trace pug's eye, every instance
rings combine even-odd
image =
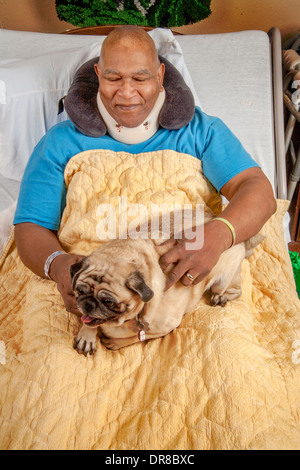
[[[109,299],[103,298],[102,301],[103,305],[107,308],[111,310],[114,310],[112,309],[116,308],[117,304],[111,300]]]
[[[80,286],[80,284],[76,286],[76,293],[79,295],[89,294],[91,291],[90,287],[88,286],[86,286],[82,284]]]
[[[76,292],[80,295],[82,295],[86,292],[83,291],[85,290],[81,288],[76,288]]]

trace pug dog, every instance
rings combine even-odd
[[[83,325],[74,341],[74,348],[85,355],[94,353],[96,348],[96,338],[98,333],[101,342],[107,349],[116,350],[138,342],[165,336],[179,326],[184,315],[196,307],[205,291],[211,289],[211,304],[224,306],[228,300],[233,300],[241,296],[241,264],[243,259],[251,255],[254,247],[264,239],[259,234],[246,242],[234,245],[222,254],[218,262],[206,278],[197,284],[186,287],[180,281],[165,291],[166,273],[160,268],[159,259],[168,249],[163,243],[164,239],[138,238],[117,239],[108,241],[90,255],[70,267],[72,288],[77,299],[78,308],[82,314],[81,320]],[[210,218],[206,214],[205,222]]]

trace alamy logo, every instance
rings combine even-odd
[[[145,239],[149,238],[154,240],[171,238],[172,235],[176,239],[185,239],[191,241],[186,243],[186,249],[190,250],[200,249],[203,245],[203,235],[204,215],[203,204],[197,204],[195,209],[189,204],[184,204],[183,207],[179,204],[174,204],[170,206],[166,204],[151,204],[149,208],[143,204],[132,204],[128,206],[126,196],[120,196],[118,207],[108,203],[99,205],[96,214],[99,219],[96,229],[97,236],[102,240],[110,240],[118,238],[123,239],[129,238],[134,239],[140,238]]]
[[[0,341],[0,364],[4,365],[5,364],[6,364],[5,346],[5,343],[2,341]]]

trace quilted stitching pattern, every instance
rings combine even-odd
[[[294,340],[300,340],[299,312],[300,304],[295,289],[292,271],[281,228],[283,215],[288,207],[286,201],[278,201],[278,210],[261,231],[267,236],[250,259],[243,262],[243,295],[224,307],[210,307],[205,296],[196,309],[185,316],[179,328],[163,338],[136,345],[114,352],[108,351],[99,344],[95,356],[85,358],[72,349],[72,340],[79,327],[79,319],[66,312],[53,282],[37,278],[23,266],[13,244],[2,263],[0,274],[1,291],[0,308],[0,339],[6,344],[6,364],[0,365],[0,449],[299,449],[300,437],[300,366],[292,358]],[[98,152],[80,155],[71,160],[66,170],[66,180],[69,187],[68,205],[64,214],[60,236],[65,245],[87,253],[98,242],[93,231],[97,205],[108,198],[116,203],[119,194],[126,194],[131,201],[172,200],[178,197],[183,201],[194,202],[198,196],[216,208],[220,203],[219,198],[211,195],[211,188],[201,176],[199,162],[184,155],[145,154],[136,158],[127,154],[99,156]],[[163,181],[160,176],[162,169],[166,177]]]

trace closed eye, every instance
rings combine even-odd
[[[143,82],[147,80],[148,80],[149,77],[134,77],[134,80],[138,82]]]
[[[115,302],[108,298],[102,298],[101,301],[104,306],[108,309],[116,313],[123,313],[126,309],[126,308],[122,302],[120,303]]]
[[[101,301],[105,307],[111,310],[115,310],[113,309],[119,304],[117,304],[109,299],[105,298],[104,298],[102,299],[101,300]]]

